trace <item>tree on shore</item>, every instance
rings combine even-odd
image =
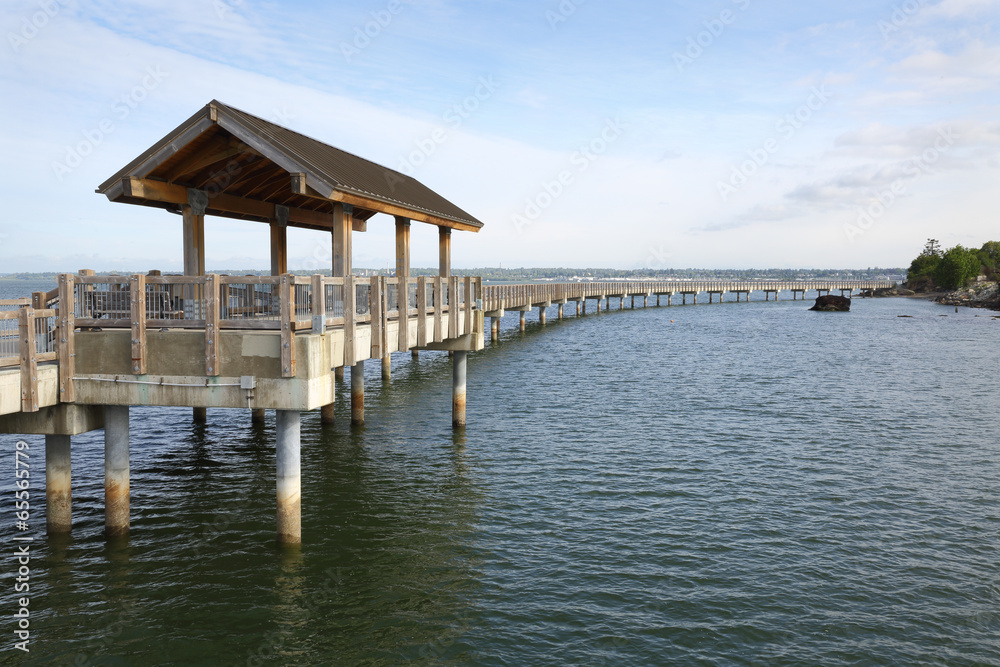
[[[981,264],[978,251],[966,248],[959,244],[946,251],[941,258],[934,271],[934,280],[941,287],[952,290],[963,288],[978,276],[981,268]]]
[[[957,245],[942,252],[938,240],[929,238],[922,251],[911,263],[907,276],[907,283],[910,289],[917,291],[929,291],[937,288],[953,290],[962,288],[977,277],[984,267],[993,277],[1000,266],[1000,242],[990,241],[986,243],[978,250]]]

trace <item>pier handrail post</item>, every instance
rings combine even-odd
[[[384,339],[384,329],[382,295],[382,280],[380,276],[372,276],[370,282],[369,301],[371,338],[370,355],[371,359],[378,359],[387,355],[387,349]]]
[[[354,278],[351,274],[344,277],[343,291],[344,325],[344,366],[355,366],[355,346],[354,342],[355,338],[356,308],[356,292]]]
[[[25,306],[20,308],[18,312],[20,343],[21,412],[38,412],[37,383],[37,351],[35,337],[35,330],[36,322],[35,309],[30,306]]]
[[[417,347],[423,347],[427,345],[427,323],[426,282],[426,276],[418,276],[417,281]]]
[[[219,362],[221,309],[220,304],[220,278],[218,274],[207,274],[204,279],[205,325],[206,376],[220,376]],[[292,371],[294,375],[294,346],[289,346],[292,350],[291,359]],[[294,315],[294,299],[291,310]]]
[[[472,276],[464,276],[464,301],[463,305],[464,313],[464,328],[463,333],[468,334],[472,332],[473,310],[474,303],[472,289]]]
[[[433,281],[434,309],[434,319],[433,342],[439,342],[443,339],[442,332],[443,293],[443,280],[441,276],[434,276]]]
[[[130,279],[131,352],[132,372],[137,375],[143,375],[147,373],[146,308],[145,288],[146,284],[146,276],[142,274],[133,274]]]
[[[59,278],[59,304],[58,308],[59,326],[58,363],[60,402],[75,402],[75,387],[73,379],[75,372],[75,343],[74,339],[75,321],[75,301],[74,278],[73,274],[61,274]]]
[[[460,301],[459,296],[459,276],[451,276],[448,278],[449,284],[449,290],[448,309],[449,315],[448,338],[458,338],[458,319],[461,313],[459,306]]]
[[[311,302],[312,332],[315,334],[324,334],[326,326],[325,287],[323,281],[323,276],[319,274],[314,274],[311,278]]]
[[[282,377],[295,377],[295,361],[294,318],[295,311],[294,302],[294,276],[286,273],[281,275],[278,280],[280,311],[280,337]]]

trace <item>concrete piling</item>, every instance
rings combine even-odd
[[[576,315],[578,318],[581,314],[581,303],[579,300],[575,302],[576,310]]]
[[[105,406],[105,537],[112,538],[127,535],[129,531],[130,497],[129,434],[129,406]]]
[[[46,465],[45,476],[46,498],[46,517],[47,531],[48,535],[70,533],[72,525],[71,510],[71,458],[70,453],[71,437],[67,435],[45,435],[45,455]]]
[[[277,538],[279,543],[290,545],[301,544],[301,481],[300,458],[300,433],[301,417],[299,411],[289,410],[276,410],[276,483],[277,505]]]
[[[540,324],[545,325],[546,323],[546,306],[539,306],[539,320]]]
[[[196,423],[207,423],[207,408],[201,407],[193,407],[193,421]]]
[[[391,380],[391,359],[390,355],[386,354],[381,360],[381,376],[383,381],[387,382]]]
[[[497,341],[499,336],[499,317],[491,317],[491,341]]]
[[[331,403],[332,404],[321,406],[320,421],[322,425],[331,425],[335,424],[335,404]]]
[[[364,400],[365,396],[364,379],[364,360],[358,362],[351,367],[351,421],[352,425],[363,425],[365,420],[364,411]]]
[[[334,369],[335,380],[338,381],[343,382],[345,377],[345,371],[343,366],[339,366]]]
[[[415,349],[411,349],[411,356],[414,360],[419,358],[419,350]]]
[[[525,331],[526,327],[526,320],[525,313],[523,310],[518,314],[520,315],[519,319],[519,323],[520,331]]]
[[[453,418],[452,420],[454,428],[464,428],[466,425],[466,391],[467,357],[468,353],[465,351],[456,351],[453,358]]]
[[[263,424],[265,421],[265,409],[261,408],[255,408],[251,410],[251,423],[256,424]]]
[[[560,320],[564,319],[564,304],[559,303],[561,304],[558,304],[558,319]]]

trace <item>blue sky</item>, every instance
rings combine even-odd
[[[929,237],[973,246],[1000,237],[997,183],[1000,173],[1000,0],[925,0],[819,3],[749,0],[677,2],[379,0],[353,3],[259,2],[255,0],[137,0],[12,0],[0,7],[0,60],[3,211],[0,215],[0,270],[178,270],[181,248],[180,219],[161,210],[113,204],[93,192],[97,185],[213,98],[394,168],[408,172],[487,223],[479,234],[455,234],[453,266],[774,267],[855,267],[906,265]],[[206,230],[209,268],[267,268],[267,227],[209,218]],[[392,219],[378,215],[354,241],[355,267],[380,267],[393,263]],[[307,268],[322,260],[330,239],[319,232],[292,230],[290,268]],[[436,264],[436,232],[419,224],[412,230],[414,266]]]

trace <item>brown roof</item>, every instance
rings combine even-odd
[[[451,228],[478,231],[483,223],[411,177],[214,100],[96,189],[113,201],[174,208],[184,204],[188,187],[208,193],[208,213],[228,217],[266,221],[273,217],[273,204],[291,208],[290,225],[325,229],[334,201],[354,205],[354,220],[366,220],[379,211]]]

